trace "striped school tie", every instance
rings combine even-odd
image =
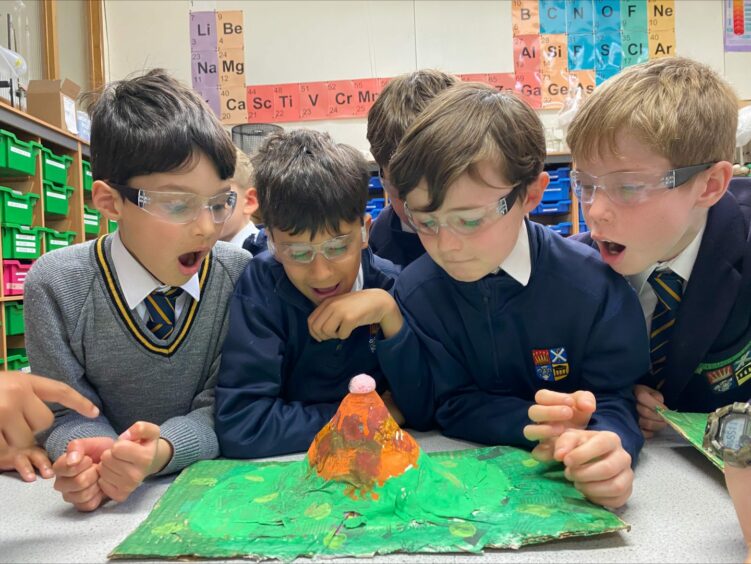
[[[147,321],[147,328],[154,334],[156,338],[163,340],[168,339],[174,329],[175,317],[175,306],[177,298],[184,292],[181,288],[172,288],[164,292],[154,291],[144,300],[149,317]]]
[[[668,344],[671,338],[681,300],[683,289],[683,279],[669,269],[664,271],[653,271],[648,280],[657,297],[657,303],[652,317],[650,335],[650,350],[652,383],[658,390],[662,385],[665,379],[659,375],[666,365]]]

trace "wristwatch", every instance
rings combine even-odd
[[[724,460],[725,463],[738,468],[745,468],[751,465],[751,403],[743,403],[737,402],[718,409],[713,413],[709,414],[703,442],[703,447],[715,455]]]

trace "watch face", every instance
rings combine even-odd
[[[725,448],[736,450],[740,449],[744,444],[748,444],[751,439],[751,429],[746,427],[751,425],[751,421],[746,415],[731,413],[723,419],[719,435],[719,442]]]

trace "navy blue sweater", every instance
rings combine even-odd
[[[731,181],[730,190],[709,210],[705,230],[694,266],[682,298],[671,340],[667,347],[666,367],[659,375],[664,378],[664,384],[660,389],[669,408],[681,411],[698,412],[709,412],[734,402],[746,402],[751,396],[751,179],[738,178]],[[596,246],[588,233],[577,236],[578,240],[592,246]],[[657,384],[647,372],[642,382],[653,387]]]
[[[381,391],[385,384],[376,352],[372,350],[370,327],[357,328],[348,339],[317,342],[309,334],[307,319],[316,306],[294,287],[287,277],[281,264],[267,251],[253,258],[239,280],[230,304],[229,330],[224,344],[216,392],[216,430],[223,456],[234,458],[258,458],[306,450],[317,433],[335,413],[340,401],[347,393],[350,378],[362,372],[373,375]],[[374,255],[367,249],[361,254],[365,288],[391,289],[399,270],[392,264]]]
[[[486,444],[534,446],[523,437],[523,427],[530,423],[527,414],[537,390],[545,388],[562,392],[589,390],[597,397],[597,409],[588,428],[617,432],[634,462],[643,443],[636,416],[632,386],[649,366],[648,339],[638,299],[623,278],[609,269],[590,248],[568,241],[540,225],[528,222],[532,271],[526,288],[503,272],[468,284],[454,280],[426,254],[403,271],[395,287],[395,296],[407,320],[401,332],[381,345],[381,364],[390,381],[398,374],[416,381],[434,393],[415,397],[426,424],[434,408],[436,421],[446,435]]]
[[[405,267],[425,253],[424,248],[417,234],[404,231],[401,225],[401,220],[393,210],[391,206],[387,206],[378,216],[372,225],[369,237],[369,245],[375,254],[400,266]]]

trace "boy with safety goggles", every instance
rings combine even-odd
[[[594,252],[524,218],[540,201],[549,178],[543,171],[546,144],[539,116],[521,100],[482,84],[464,83],[440,93],[409,128],[390,164],[391,175],[412,225],[427,251],[401,274],[393,292],[405,319],[401,333],[379,345],[400,351],[399,367],[414,380],[430,382],[434,389],[436,422],[446,435],[480,443],[536,448],[532,453],[543,459],[556,458],[566,466],[566,475],[591,501],[619,507],[630,496],[633,478],[632,467],[643,441],[636,418],[631,387],[647,366],[646,336],[637,299],[623,279],[601,264]]]
[[[236,202],[228,184],[235,168],[235,150],[228,135],[207,105],[191,90],[158,69],[140,77],[108,84],[93,100],[89,108],[92,119],[91,143],[94,205],[119,227],[114,234],[45,254],[33,265],[25,284],[26,344],[33,372],[65,382],[91,400],[101,412],[93,421],[58,405],[54,424],[47,434],[45,446],[54,464],[56,489],[79,510],[91,511],[109,498],[122,502],[149,475],[174,473],[196,461],[216,457],[220,452],[213,426],[214,390],[222,341],[228,325],[227,305],[235,283],[250,258],[249,254],[217,239]]]
[[[395,335],[402,327],[402,317],[389,291],[399,270],[393,264],[372,254],[367,245],[368,221],[365,214],[369,176],[365,159],[352,147],[334,143],[327,134],[305,130],[295,130],[271,136],[253,159],[257,191],[269,239],[269,251],[254,257],[238,283],[230,308],[230,330],[225,342],[217,392],[216,428],[224,456],[236,458],[264,457],[306,450],[319,430],[330,420],[347,391],[350,378],[364,372],[372,375],[398,423],[405,422],[394,401],[398,401],[408,424],[412,424],[410,406],[414,389],[408,374],[387,384],[380,363],[383,354],[378,339]]]
[[[571,177],[590,231],[579,239],[598,250],[603,261],[629,281],[639,297],[650,336],[650,367],[635,389],[641,428],[647,438],[666,425],[655,410],[657,406],[693,412],[709,412],[724,405],[749,399],[751,377],[751,211],[748,186],[727,190],[731,180],[739,102],[729,85],[706,65],[684,58],[665,58],[630,67],[600,86],[584,103],[568,131],[568,141],[577,166]]]

